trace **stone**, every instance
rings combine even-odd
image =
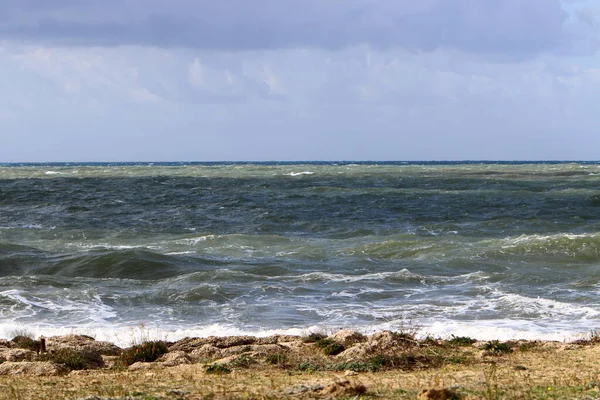
[[[195,361],[200,361],[204,362],[208,361],[212,361],[219,358],[222,358],[222,351],[221,349],[209,344],[207,344],[195,349],[189,353],[190,357]]]
[[[411,339],[409,335],[399,333],[390,331],[383,331],[374,334],[369,338],[368,342],[370,346],[380,352],[397,348],[406,349],[404,348],[412,347],[416,344],[415,340]]]
[[[325,387],[321,391],[321,395],[332,397],[353,396],[357,396],[365,394],[367,392],[367,388],[361,383],[348,381],[335,382]]]
[[[341,330],[329,336],[328,338],[342,345],[347,348],[353,346],[354,344],[366,342],[368,337],[358,332],[350,330]]]
[[[36,362],[22,361],[20,362],[5,362],[0,365],[0,375],[21,375],[44,376],[55,376],[66,375],[71,371],[65,365],[48,362]]]
[[[177,350],[181,350],[189,353],[207,344],[222,349],[237,346],[250,345],[256,343],[257,339],[256,337],[248,336],[234,336],[220,337],[212,336],[205,338],[191,338],[187,337],[176,342],[169,346],[169,351]]]
[[[158,363],[150,362],[136,362],[136,363],[129,365],[128,368],[129,371],[144,371],[156,369],[161,367],[162,366]]]
[[[179,350],[180,351],[173,351],[165,354],[159,358],[156,362],[166,367],[170,367],[185,364],[192,364],[192,359],[188,354],[183,351]]]
[[[0,361],[18,362],[19,361],[32,361],[35,359],[36,353],[30,350],[18,348],[13,349],[0,349]]]
[[[257,338],[256,343],[258,345],[276,344],[283,343],[293,342],[302,340],[299,336],[291,335],[275,334],[277,335],[272,335],[267,337]]]
[[[73,334],[69,335],[57,336],[46,338],[46,345],[48,353],[54,349],[65,348],[69,348],[77,350],[86,350],[95,352],[101,355],[106,355],[110,356],[119,355],[122,351],[122,349],[110,342],[98,341],[91,337],[84,335],[78,335]]]
[[[458,393],[452,390],[447,388],[437,389],[432,388],[430,389],[423,389],[419,394],[417,399],[422,400],[459,400],[463,397]]]
[[[374,351],[370,345],[366,343],[359,343],[347,349],[336,356],[336,358],[348,361],[353,360],[365,360],[374,355]]]

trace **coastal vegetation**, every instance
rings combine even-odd
[[[417,338],[413,333],[384,331],[368,336],[343,329],[330,335],[314,334],[303,337],[280,335],[260,338],[247,336],[195,338],[185,338],[178,341],[146,341],[124,349],[80,334],[45,338],[46,351],[42,352],[32,343],[41,340],[21,335],[10,340],[0,340],[0,399],[84,399],[88,400],[213,399],[301,399],[309,398],[389,399],[591,399],[600,397],[600,371],[596,368],[600,352],[600,341],[594,332],[570,343],[539,341],[478,341],[469,337]]]

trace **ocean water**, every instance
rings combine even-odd
[[[411,326],[434,336],[466,335],[481,339],[568,339],[600,328],[600,165],[595,163],[232,163],[0,164],[0,337],[10,338],[18,330],[47,335],[77,332],[124,344],[136,335],[174,340],[185,336],[325,332],[346,328],[367,332]]]

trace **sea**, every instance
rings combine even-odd
[[[595,162],[364,162],[64,163],[0,164],[0,338],[10,338],[19,333],[50,336],[77,332],[124,345],[142,339],[176,340],[186,336],[330,333],[343,328],[368,333],[389,329],[414,331],[436,337],[467,336],[482,340],[532,339],[565,340],[586,336],[600,328],[600,164]]]

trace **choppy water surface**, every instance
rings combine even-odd
[[[186,335],[291,332],[346,327],[367,331],[399,327],[409,319],[433,335],[466,334],[480,338],[561,338],[600,327],[600,167],[592,163],[463,164],[457,163],[390,163],[218,164],[148,164],[0,165],[0,337],[9,337],[14,330],[25,327],[35,333],[85,332],[114,341],[142,324],[171,340]]]

